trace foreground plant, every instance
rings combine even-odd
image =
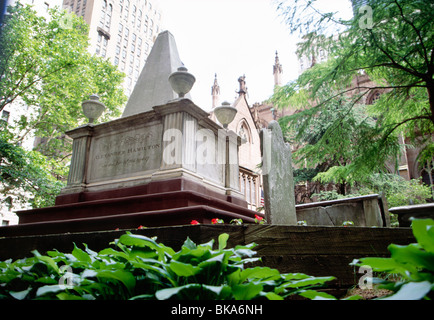
[[[391,258],[368,257],[353,261],[352,265],[371,268],[374,272],[385,273],[391,276],[386,278],[399,278],[395,281],[384,279],[374,279],[380,289],[392,290],[393,294],[381,299],[400,300],[411,300],[430,299],[434,297],[434,219],[416,219],[412,221],[412,230],[417,242],[405,246],[393,244],[389,245],[388,249],[391,253]]]
[[[218,247],[213,249],[215,240],[199,245],[187,238],[179,252],[145,236],[128,233],[111,243],[115,246],[96,252],[84,245],[84,251],[75,245],[72,253],[62,253],[58,251],[49,251],[45,256],[33,250],[33,257],[19,260],[0,262],[0,299],[31,299],[90,300],[113,299],[147,300],[152,299],[164,300],[168,299],[221,300],[283,299],[293,295],[298,295],[311,299],[335,299],[331,295],[312,289],[321,286],[335,277],[314,277],[299,273],[280,274],[278,270],[266,267],[246,267],[247,264],[260,260],[253,249],[257,244],[241,245],[227,249],[228,234],[221,234],[218,239]]]

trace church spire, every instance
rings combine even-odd
[[[273,67],[274,83],[275,86],[281,86],[282,82],[281,76],[282,77],[283,70],[282,66],[279,61],[278,53],[276,50],[275,63]]]
[[[213,83],[212,90],[212,108],[213,108],[217,107],[219,102],[220,88],[217,81],[217,74],[215,74],[214,85]]]
[[[244,94],[244,95],[248,93],[247,92],[246,81],[245,82],[246,76],[244,75],[240,77],[239,76],[238,83],[239,81],[239,86],[240,88],[238,92],[237,92],[240,96]]]

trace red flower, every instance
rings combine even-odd
[[[196,220],[192,220],[191,223],[191,225],[196,225],[201,224]]]
[[[222,224],[225,222],[221,219],[215,218],[211,220],[211,223],[214,224]]]
[[[137,228],[140,229],[144,229],[147,228],[141,225]]]
[[[259,221],[261,221],[265,218],[259,216],[255,214],[255,219]]]

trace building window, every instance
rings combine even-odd
[[[114,65],[117,66],[119,65],[119,59],[120,58],[116,57],[114,59]]]
[[[6,124],[9,120],[10,116],[10,112],[5,110],[2,111],[1,120],[6,122]]]
[[[370,98],[369,96],[367,103],[368,105],[372,105],[376,103],[376,101],[380,99],[380,97],[381,93],[379,91],[375,91],[371,96]]]

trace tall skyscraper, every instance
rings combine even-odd
[[[125,92],[129,97],[149,54],[157,35],[162,29],[162,13],[158,7],[158,0],[148,1],[150,0],[63,0],[63,8],[84,18],[89,27],[89,34],[90,42],[89,51],[102,57],[109,58],[112,63],[117,66],[120,71],[124,72],[126,76],[124,84]]]

